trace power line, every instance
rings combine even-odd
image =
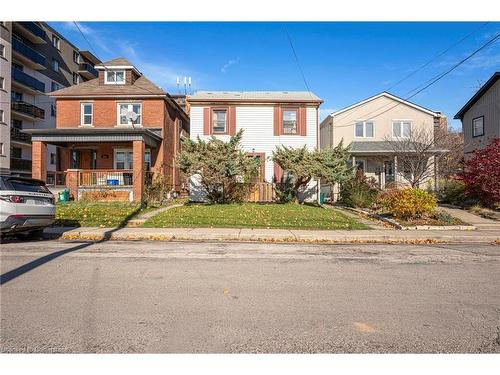
[[[282,25],[283,29],[287,37],[293,53],[298,67],[305,85],[312,99],[312,95],[304,73],[301,66],[296,52],[291,38],[289,34],[285,24]]]
[[[411,92],[416,90],[418,91],[402,100],[407,101],[420,93],[436,83],[471,58],[484,49],[490,46],[500,39],[500,33],[499,33],[491,39],[473,52],[463,59],[461,60],[449,69],[435,76],[429,80],[424,83],[423,87],[419,88],[421,85],[417,86],[417,88],[410,91]],[[368,118],[372,119],[377,117],[396,107],[402,103],[398,101],[398,103],[386,110],[372,117],[368,116],[378,111],[388,105],[383,106],[362,116],[364,118]],[[351,122],[350,124],[340,125],[336,125],[336,127],[341,127],[354,126]]]
[[[491,22],[485,22],[478,28],[469,33],[462,38],[458,41],[443,51],[439,54],[435,56],[415,70],[395,83],[384,91],[388,91],[398,85],[426,67],[431,63],[435,61],[440,57],[444,55],[449,51],[467,39],[472,35],[490,23]],[[418,90],[420,87],[425,85],[433,80],[437,76],[435,76],[430,79],[424,82],[421,86],[417,86],[417,87],[405,93],[404,95],[409,95],[413,92]],[[342,120],[347,117],[348,117],[359,110],[359,108],[353,111],[353,113],[341,117],[338,121]],[[381,109],[391,104],[391,102],[379,108]]]
[[[390,90],[423,69],[440,57],[444,55],[449,51],[467,39],[478,31],[483,28],[491,22],[485,22],[478,28],[469,33],[462,38],[458,41],[440,53],[432,58],[422,65],[415,70],[411,72],[406,76],[401,79],[387,89],[388,90]]]

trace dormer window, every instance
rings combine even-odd
[[[121,70],[117,71],[107,71],[109,70],[105,71],[105,83],[108,84],[125,84],[125,71]]]

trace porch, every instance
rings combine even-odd
[[[88,128],[73,128],[69,129],[35,129],[31,130],[33,149],[33,168],[32,173],[33,177],[44,180],[54,193],[67,187],[75,201],[84,198],[92,200],[117,200],[142,201],[145,187],[151,182],[155,174],[161,174],[166,177],[167,183],[173,181],[168,176],[172,176],[173,166],[168,166],[164,163],[165,154],[159,129],[127,128],[108,128],[104,129]],[[55,172],[48,172],[45,163],[48,143],[57,146],[57,167]]]

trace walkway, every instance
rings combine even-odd
[[[474,226],[480,230],[496,230],[500,231],[500,222],[489,219],[470,213],[467,211],[462,209],[439,206],[440,210],[444,211],[466,223],[470,224]]]

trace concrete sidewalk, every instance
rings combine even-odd
[[[65,240],[145,240],[168,241],[172,240],[213,241],[251,241],[274,242],[301,242],[324,243],[500,243],[500,232],[496,230],[468,231],[407,231],[385,230],[306,230],[227,228],[105,228],[81,227],[79,228],[46,228],[45,233],[51,237],[58,237]]]

